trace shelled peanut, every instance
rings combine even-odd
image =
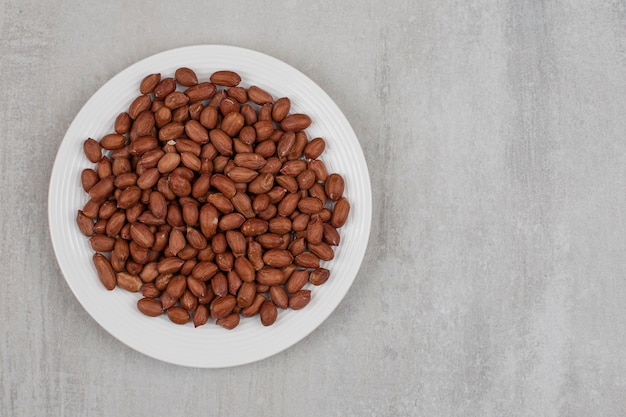
[[[319,137],[309,140],[305,130],[312,122],[308,115],[291,112],[291,101],[286,96],[276,99],[258,86],[242,87],[240,75],[232,71],[216,71],[208,81],[200,82],[195,72],[188,68],[178,68],[173,77],[162,78],[160,74],[150,74],[139,84],[140,95],[116,118],[113,131],[98,139],[89,138],[83,142],[84,154],[95,166],[82,170],[81,184],[90,199],[76,215],[79,230],[90,239],[95,267],[102,284],[109,290],[119,287],[142,295],[136,306],[146,316],[166,315],[175,324],[193,323],[197,328],[211,320],[227,329],[235,328],[243,317],[259,316],[262,324],[267,326],[276,322],[280,310],[305,308],[312,295],[306,284],[321,285],[329,279],[330,273],[321,262],[334,259],[334,247],[340,244],[339,230],[349,217],[350,205],[344,195],[345,179],[338,173],[329,173],[320,157],[325,149],[325,140]]]

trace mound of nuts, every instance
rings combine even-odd
[[[327,282],[331,272],[321,264],[334,258],[334,247],[340,244],[339,228],[345,225],[351,206],[344,196],[344,178],[336,173],[329,173],[320,157],[325,148],[325,140],[319,137],[309,140],[305,130],[312,122],[308,114],[292,114],[290,98],[276,98],[258,86],[242,87],[240,75],[230,70],[213,72],[208,81],[200,82],[192,68],[178,68],[173,77],[164,78],[158,73],[148,75],[140,83],[138,96],[115,120],[114,131],[96,140],[90,137],[83,142],[84,154],[95,166],[81,171],[82,186],[90,199],[77,214],[76,221],[81,232],[88,237],[94,253],[93,262],[100,280],[108,291],[117,287],[142,294],[136,305],[141,313],[153,317],[166,314],[173,323],[201,326],[211,321],[227,329],[234,329],[243,317],[259,316],[262,324],[269,327],[277,320],[279,309],[303,309],[312,298],[307,283],[317,286]]]

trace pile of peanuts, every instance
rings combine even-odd
[[[320,286],[330,278],[330,271],[319,264],[334,258],[334,247],[340,244],[339,230],[349,217],[350,205],[344,196],[344,178],[336,173],[329,173],[320,157],[326,146],[325,140],[319,137],[309,140],[305,130],[312,122],[308,114],[290,113],[291,103],[288,97],[276,98],[258,86],[241,87],[241,77],[235,72],[226,70],[213,73],[208,81],[200,82],[192,69],[183,67],[176,70],[173,77],[164,78],[158,73],[148,75],[140,83],[138,97],[115,120],[114,131],[98,139],[88,138],[83,143],[84,154],[95,166],[81,171],[81,183],[90,200],[77,213],[76,221],[81,232],[88,237],[94,253],[93,260],[99,279],[109,291],[117,287],[142,294],[136,305],[141,313],[154,317],[166,314],[173,323],[200,326],[214,319],[216,324],[228,329],[236,328],[242,317],[259,316],[262,324],[268,327],[277,321],[279,310],[304,308],[312,297],[307,283]]]

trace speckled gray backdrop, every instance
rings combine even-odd
[[[626,416],[626,225],[624,221],[626,178],[626,4],[622,1],[463,1],[315,2],[307,1],[257,2],[63,1],[0,1],[0,184],[2,188],[0,234],[0,416],[244,415],[291,416]],[[289,350],[259,363],[225,370],[188,369],[158,362],[131,350],[100,328],[74,299],[57,266],[47,230],[47,187],[56,150],[73,117],[99,86],[128,65],[165,49],[203,43],[236,45],[266,52],[300,69],[323,87],[344,111],[360,139],[371,173],[374,201],[373,228],[365,261],[352,289],[333,315],[315,332]]]

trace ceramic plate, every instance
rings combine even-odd
[[[167,51],[147,58],[125,69],[100,88],[81,109],[69,128],[58,151],[52,172],[49,190],[49,218],[51,237],[57,259],[67,283],[78,300],[91,316],[109,333],[130,347],[153,358],[178,365],[205,368],[231,367],[257,361],[278,353],[306,337],[329,316],[345,296],[358,273],[367,245],[371,221],[371,189],[366,163],[356,135],[342,112],[326,93],[308,77],[282,61],[255,51],[230,46],[200,45]],[[341,240],[333,260],[322,264],[331,271],[331,277],[324,285],[312,287],[312,300],[302,311],[280,310],[276,323],[269,327],[262,326],[258,317],[244,318],[236,329],[228,331],[211,322],[196,329],[192,324],[174,326],[165,315],[155,318],[144,316],[135,307],[140,294],[127,292],[118,288],[108,292],[99,281],[91,259],[93,254],[87,238],[80,233],[75,222],[76,212],[88,201],[88,195],[82,190],[80,176],[82,169],[93,166],[82,153],[82,143],[88,137],[99,138],[112,131],[115,117],[127,108],[137,95],[140,81],[148,74],[158,72],[166,76],[173,76],[175,69],[183,66],[194,69],[200,80],[207,80],[212,72],[223,69],[233,70],[241,74],[243,86],[258,85],[276,97],[288,96],[292,103],[292,112],[302,112],[311,116],[313,123],[307,130],[310,139],[321,135],[328,143],[322,158],[330,171],[343,174],[346,184],[345,195],[351,203],[351,213],[347,222],[340,230]]]

